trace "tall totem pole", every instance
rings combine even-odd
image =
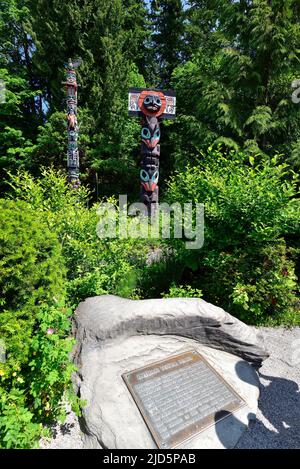
[[[145,206],[145,214],[151,216],[155,214],[157,209],[159,196],[158,185],[159,175],[160,143],[160,122],[164,119],[174,119],[176,111],[176,98],[175,93],[171,90],[165,91],[153,89],[135,88],[129,88],[128,108],[129,116],[134,117],[141,117],[141,123],[142,127],[141,134],[142,139],[141,148],[142,159],[141,164],[140,177],[141,187],[140,192],[141,200]]]
[[[68,142],[67,157],[68,179],[74,188],[78,187],[80,185],[79,174],[79,155],[77,142],[78,136],[77,111],[77,91],[76,68],[80,65],[80,61],[74,62],[73,63],[70,58],[66,68],[66,81],[62,83],[66,85],[67,117],[67,124]]]

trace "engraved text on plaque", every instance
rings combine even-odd
[[[183,441],[190,438],[214,423],[230,414],[246,403],[233,389],[197,351],[190,351],[166,359],[122,375],[124,380],[136,403],[158,447],[165,448],[177,446]]]

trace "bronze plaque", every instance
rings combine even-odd
[[[159,448],[171,448],[176,446],[231,414],[246,403],[213,367],[197,351],[189,351],[132,371],[124,374],[122,376],[140,411],[156,443]]]

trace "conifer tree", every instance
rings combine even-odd
[[[189,33],[191,60],[185,65],[178,67],[175,73],[174,84],[178,90],[179,100],[178,107],[184,114],[182,131],[189,137],[184,139],[183,146],[195,151],[213,143],[219,143],[225,148],[242,148],[251,155],[262,153],[273,154],[281,151],[286,157],[295,159],[299,150],[300,126],[299,108],[291,100],[291,87],[293,80],[300,76],[300,48],[299,2],[295,0],[282,1],[254,0],[229,1],[217,0],[192,0],[190,4],[188,29]]]
[[[183,5],[181,0],[152,0],[150,17],[152,29],[152,42],[156,66],[155,70],[157,82],[160,86],[167,87],[169,86],[172,73],[175,68],[181,61],[183,56],[184,42],[184,18]]]
[[[110,189],[113,182],[125,181],[127,185],[131,177],[124,177],[128,166],[127,157],[130,163],[129,167],[135,173],[135,163],[132,153],[132,142],[139,125],[132,122],[127,123],[127,98],[128,86],[144,84],[141,74],[144,66],[144,44],[147,34],[145,5],[143,1],[133,0],[82,0],[75,2],[62,2],[58,0],[10,0],[8,13],[1,17],[0,32],[5,48],[3,55],[16,74],[15,79],[23,79],[21,90],[27,85],[30,93],[40,90],[36,97],[30,95],[26,101],[26,106],[31,105],[30,116],[36,119],[36,126],[31,126],[26,108],[17,110],[22,113],[24,131],[31,132],[31,140],[11,141],[11,146],[25,147],[29,167],[37,169],[37,165],[54,163],[62,165],[63,146],[57,155],[58,142],[60,145],[63,137],[59,117],[63,121],[64,117],[55,113],[65,110],[64,90],[61,84],[65,74],[64,66],[69,58],[81,58],[82,64],[78,70],[79,94],[80,149],[81,153],[82,170],[99,170],[99,175],[105,179],[99,182],[102,187],[105,182]],[[14,116],[10,111],[1,125],[6,126]],[[13,44],[10,60],[5,44]],[[21,39],[28,42],[27,50],[19,46]],[[45,120],[45,128],[36,129]],[[14,28],[9,22],[14,18]],[[0,111],[4,112],[3,106]]]
[[[0,78],[5,88],[3,92],[3,100],[0,104],[0,180],[1,190],[4,186],[5,171],[9,169],[14,170],[29,165],[27,147],[31,145],[37,131],[38,125],[42,123],[41,104],[38,84],[32,69],[31,57],[34,47],[32,39],[29,33],[29,23],[30,13],[27,0],[11,0],[1,3],[0,22]]]

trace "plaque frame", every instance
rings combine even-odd
[[[125,372],[121,375],[125,383],[155,442],[158,448],[162,449],[171,448],[175,448],[181,444],[193,438],[200,433],[222,420],[228,417],[241,408],[247,405],[246,401],[238,393],[224,378],[200,353],[195,350],[190,350],[151,363],[133,370]],[[142,401],[133,387],[138,383],[137,375],[143,371],[150,371],[158,366],[168,364],[188,357],[192,357],[192,362],[203,362],[219,379],[226,388],[230,391],[234,398],[230,403],[220,409],[221,416],[215,420],[215,410],[197,422],[191,424],[184,429],[176,433],[165,441],[161,439]],[[177,369],[189,366],[191,363],[191,359],[189,362],[182,365],[177,366]],[[168,373],[168,371],[156,372],[155,376],[161,376]]]

